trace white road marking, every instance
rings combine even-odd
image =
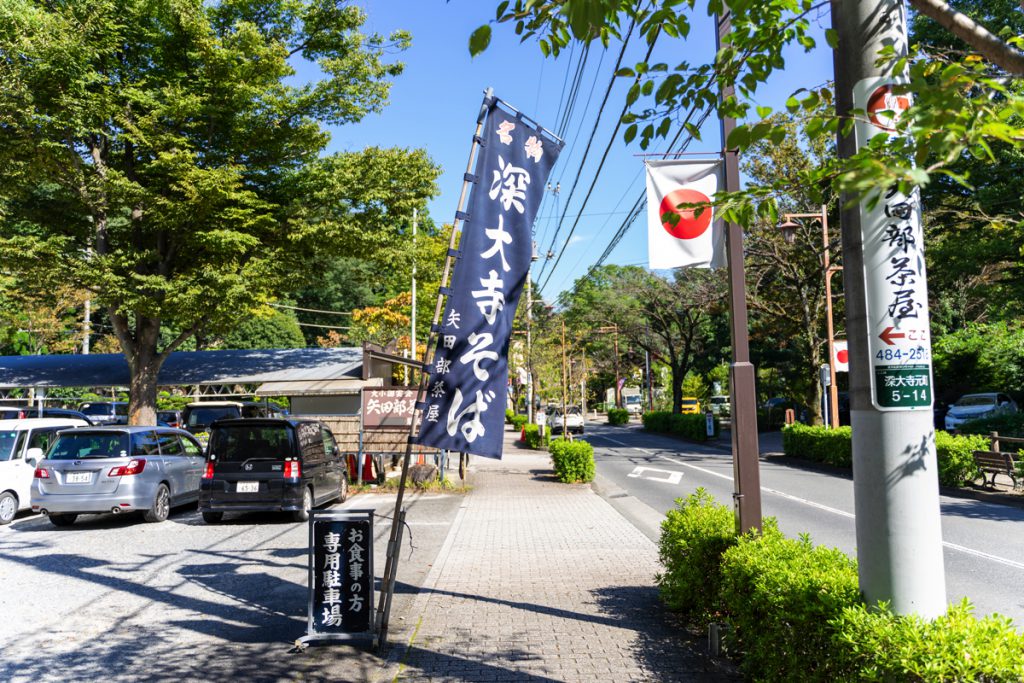
[[[673,471],[641,466],[637,466],[634,470],[627,475],[627,477],[634,478],[642,478],[647,480],[673,484],[681,483],[683,474],[682,472]],[[645,477],[645,472],[650,472],[665,475],[664,477],[647,475]]]
[[[602,435],[600,437],[624,447],[665,460],[674,464],[689,468],[714,477],[732,481],[732,476],[713,471],[684,461],[677,460],[659,453],[630,445]],[[1024,570],[1024,563],[1019,562],[949,542],[943,541],[942,545],[946,548],[1018,569]],[[832,513],[850,519],[856,519],[854,514],[771,488],[762,486],[761,490],[811,507]]]

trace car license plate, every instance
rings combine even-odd
[[[91,480],[91,474],[87,472],[75,472],[67,474],[66,482],[71,484],[78,483],[89,483]]]
[[[259,482],[238,482],[237,484],[236,491],[240,493],[253,493],[259,491]]]

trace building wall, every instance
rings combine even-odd
[[[360,396],[358,393],[349,395],[319,396],[290,396],[291,414],[299,416],[344,415],[357,415],[360,410]]]

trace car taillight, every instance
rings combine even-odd
[[[107,476],[112,477],[136,475],[142,472],[145,469],[146,459],[133,459],[126,465],[112,468],[109,472]]]
[[[51,477],[47,469],[41,468],[36,468],[34,474],[34,478],[41,479],[48,479]]]
[[[204,473],[202,477],[204,479],[213,479],[214,475],[214,466],[213,462],[207,462],[205,468]]]
[[[285,461],[284,466],[284,478],[301,478],[301,469],[300,462],[296,460],[297,461]]]

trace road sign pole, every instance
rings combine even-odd
[[[862,203],[850,205],[848,196],[841,199],[841,218],[849,364],[857,552],[860,587],[869,604],[886,599],[897,614],[917,614],[929,619],[945,612],[946,603],[936,461],[927,296],[919,200],[916,192],[908,197],[889,191],[872,210]],[[831,0],[832,19],[838,40],[835,58],[837,113],[844,118],[855,108],[867,111],[848,135],[839,137],[839,156],[849,158],[875,134],[893,134],[886,112],[897,112],[909,104],[905,96],[892,92],[893,77],[874,64],[880,50],[887,45],[906,53],[906,10],[901,0]]]

